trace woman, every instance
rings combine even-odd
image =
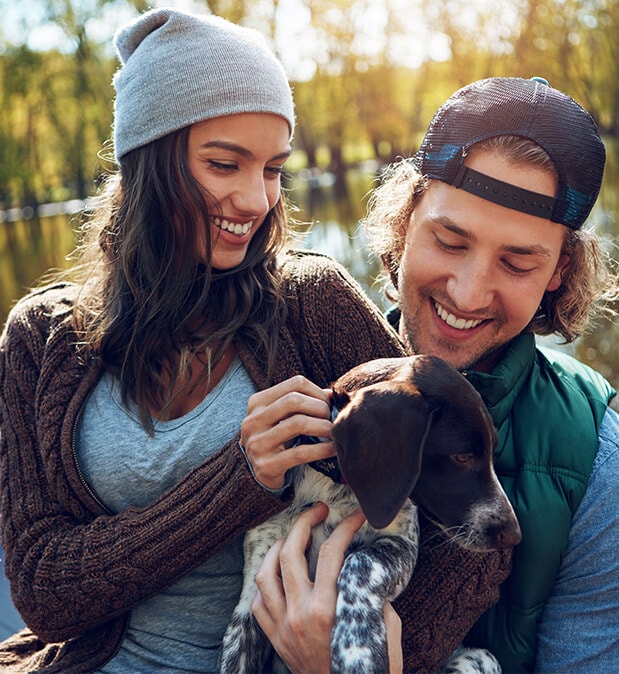
[[[13,308],[0,342],[1,502],[2,537],[13,600],[29,628],[0,646],[0,663],[6,671],[138,672],[215,671],[220,642],[241,587],[243,533],[287,505],[286,473],[293,465],[333,455],[333,443],[289,448],[299,434],[330,436],[328,384],[355,364],[375,357],[401,354],[400,342],[343,269],[324,256],[308,253],[282,253],[288,232],[280,181],[295,124],[291,92],[282,68],[256,33],[221,20],[164,9],[148,12],[118,32],[114,40],[123,65],[113,80],[116,89],[114,139],[119,172],[109,179],[86,231],[78,265],[61,281],[33,291]]]

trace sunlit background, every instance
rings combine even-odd
[[[298,123],[287,183],[301,231],[308,232],[303,245],[327,251],[347,266],[381,307],[387,307],[375,278],[379,267],[367,252],[359,223],[364,214],[368,191],[376,184],[383,166],[399,156],[413,154],[433,111],[455,89],[483,76],[543,76],[584,105],[598,122],[609,153],[605,183],[590,223],[611,242],[616,239],[619,192],[619,31],[619,3],[614,0],[243,0],[160,2],[119,0],[0,0],[0,325],[11,306],[47,268],[67,265],[66,256],[73,249],[77,214],[95,190],[95,180],[108,166],[97,156],[110,137],[112,118],[112,76],[117,66],[110,39],[119,25],[151,6],[171,5],[191,11],[215,13],[263,32],[283,62],[294,85]],[[618,326],[601,321],[594,332],[571,348],[578,357],[596,367],[617,386],[619,382]],[[12,632],[19,623],[10,603],[5,584],[0,583],[0,638]]]

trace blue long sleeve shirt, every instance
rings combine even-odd
[[[619,658],[619,415],[609,408],[600,424],[599,445],[587,490],[571,524],[568,544],[559,572],[539,623],[537,657],[535,671],[539,673],[610,674],[617,671]]]

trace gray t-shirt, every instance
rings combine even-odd
[[[195,409],[182,417],[169,421],[156,421],[154,436],[150,437],[139,424],[135,409],[122,406],[118,385],[110,374],[105,374],[88,399],[78,428],[77,447],[79,464],[87,481],[99,498],[114,513],[130,506],[145,507],[236,434],[245,415],[248,398],[256,390],[240,361],[236,359],[218,384]],[[106,674],[152,674],[156,672],[215,672],[219,647],[227,624],[240,595],[243,563],[242,538],[238,538],[196,569],[160,594],[142,603],[132,611],[129,627],[118,654],[99,671]]]

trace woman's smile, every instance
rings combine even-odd
[[[188,164],[193,177],[202,187],[207,207],[216,214],[209,218],[210,236],[198,241],[197,257],[202,260],[210,259],[212,267],[219,270],[231,269],[242,263],[253,238],[279,200],[281,192],[281,176],[283,167],[291,152],[288,123],[280,116],[268,113],[242,113],[207,120],[192,125],[188,141]]]
[[[213,216],[210,220],[213,225],[217,228],[228,233],[232,234],[237,237],[242,237],[246,235],[250,232],[251,228],[255,221],[251,220],[243,223],[233,221],[233,220],[218,216]]]

